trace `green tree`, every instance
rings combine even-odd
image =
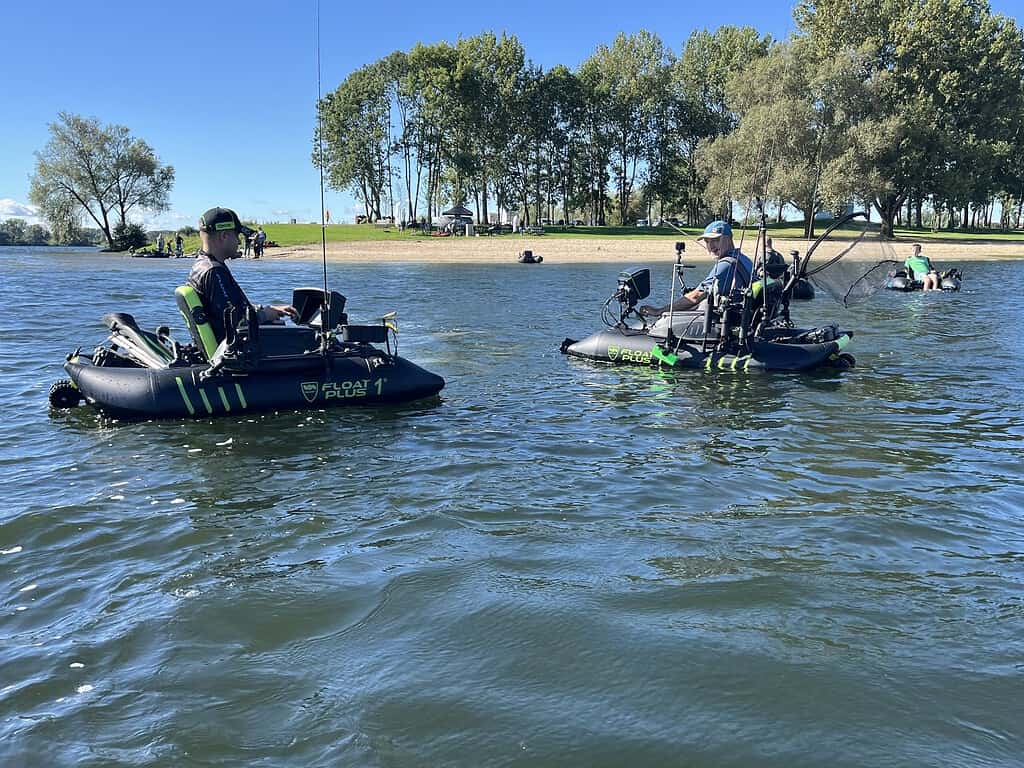
[[[323,140],[323,158],[329,186],[338,190],[352,190],[362,200],[367,217],[374,222],[382,217],[383,202],[389,198],[390,166],[390,105],[388,95],[388,81],[383,65],[378,63],[357,69],[320,102],[321,121],[317,129],[316,141]],[[313,152],[313,165],[320,166],[319,144]]]
[[[515,108],[519,101],[525,70],[525,52],[518,38],[504,34],[499,38],[489,32],[458,41],[456,48],[458,61],[456,79],[459,96],[462,144],[457,155],[462,176],[468,179],[477,197],[481,220],[487,221],[491,187],[498,198],[503,198],[501,178],[509,163],[509,148],[512,143],[517,118]],[[499,208],[504,200],[498,199]]]
[[[840,160],[849,194],[872,202],[882,219],[882,234],[891,236],[896,218],[908,200],[934,194],[952,206],[963,206],[990,195],[1002,142],[1010,141],[1015,134],[1014,122],[1019,119],[1024,43],[1014,21],[992,13],[984,0],[916,0],[904,4],[886,0],[802,0],[794,11],[799,26],[822,59],[846,51],[856,51],[865,63],[862,79],[870,93],[859,114],[851,116],[847,148]]]
[[[124,126],[102,125],[97,121],[61,111],[57,121],[49,126],[51,137],[44,149],[36,154],[35,172],[31,179],[30,196],[56,233],[71,230],[83,212],[97,224],[110,248],[114,247],[112,228],[116,221],[125,222],[129,212],[139,206],[157,213],[167,209],[169,192],[174,180],[173,168],[163,165],[146,142],[133,138]]]
[[[23,219],[13,218],[9,218],[0,225],[0,233],[2,233],[2,240],[0,240],[0,244],[4,244],[15,245],[24,243],[27,228],[27,224]]]
[[[45,227],[39,224],[32,224],[27,227],[24,236],[24,243],[28,245],[46,245],[50,240],[50,234]]]
[[[414,139],[417,162],[425,179],[423,194],[426,202],[428,220],[433,218],[434,212],[442,210],[440,199],[445,168],[451,164],[453,155],[460,141],[458,94],[456,75],[458,53],[446,42],[428,46],[418,44],[409,52],[409,72],[405,86],[405,92],[415,94],[416,111],[412,119],[412,135]]]
[[[641,164],[652,142],[657,108],[666,98],[672,57],[656,35],[643,30],[631,36],[620,33],[610,47],[601,45],[581,67],[580,74],[600,101],[605,133],[610,137],[620,223],[625,225],[628,215],[629,203]]]
[[[843,52],[819,61],[807,41],[799,38],[774,46],[768,56],[754,60],[730,78],[727,101],[730,109],[740,118],[735,129],[703,146],[698,161],[709,180],[707,190],[711,199],[730,200],[736,195],[748,201],[754,198],[779,200],[781,205],[788,204],[805,214],[805,237],[813,237],[815,214],[826,208],[838,209],[846,200],[847,182],[838,159],[846,145],[848,127],[846,116],[859,109],[866,96],[859,75],[859,59]]]
[[[22,219],[10,218],[0,224],[0,245],[44,245],[50,242],[50,233],[41,224],[28,224]]]
[[[771,43],[771,37],[763,37],[752,27],[723,26],[714,32],[703,30],[694,32],[687,41],[672,70],[671,98],[669,102],[667,120],[677,148],[674,159],[669,154],[665,161],[674,161],[673,176],[687,180],[679,195],[680,202],[685,203],[688,223],[692,225],[702,223],[710,214],[730,216],[731,192],[712,206],[706,200],[707,176],[701,173],[696,160],[701,143],[729,132],[736,126],[738,118],[727,103],[727,86],[734,74],[742,71],[752,62],[766,55]],[[726,187],[732,187],[728,169],[718,168],[715,175],[726,174]]]
[[[114,241],[116,250],[125,251],[141,248],[147,245],[148,241],[148,237],[144,228],[140,224],[119,222],[115,228],[114,233]]]

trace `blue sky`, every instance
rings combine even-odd
[[[0,219],[27,213],[29,179],[34,167],[34,155],[48,140],[48,126],[62,110],[125,126],[152,145],[162,160],[177,169],[170,211],[145,223],[172,228],[194,223],[203,210],[218,204],[235,208],[243,217],[261,221],[318,220],[319,179],[310,161],[316,100],[315,1],[286,3],[182,0],[174,3],[53,1],[41,6],[21,0],[11,0],[0,13]],[[779,39],[793,32],[791,3],[745,0],[701,5],[657,0],[619,5],[575,0],[504,3],[342,3],[322,0],[320,10],[322,86],[326,93],[357,68],[396,50],[488,31],[513,33],[522,41],[529,59],[546,68],[560,63],[575,68],[600,44],[609,44],[619,32],[653,31],[676,53],[694,29],[714,29],[724,24],[748,24]],[[327,205],[336,220],[355,209],[351,195],[327,190]],[[1019,19],[1024,0],[993,0],[992,9]]]

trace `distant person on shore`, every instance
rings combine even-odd
[[[940,289],[940,278],[938,272],[927,257],[921,254],[922,247],[920,243],[913,243],[913,255],[906,259],[904,265],[911,279],[920,280],[924,291]]]
[[[743,289],[749,285],[754,266],[749,258],[734,246],[731,227],[726,221],[714,221],[708,225],[698,240],[716,260],[706,278],[696,287],[671,304],[660,307],[645,305],[640,308],[640,313],[645,316],[659,316],[669,311],[683,311],[695,308],[710,295],[717,284],[719,294],[728,294],[735,288]]]
[[[199,295],[218,341],[225,338],[225,315],[230,311],[236,314],[252,306],[225,263],[237,254],[239,234],[247,235],[254,231],[242,225],[235,211],[217,206],[205,212],[199,220],[201,247],[197,260],[186,281]],[[276,305],[262,306],[256,305],[255,309],[259,323],[270,323],[281,320],[285,316],[297,319],[298,315],[295,309],[289,305]]]
[[[252,238],[251,229],[248,233],[243,234],[244,247],[243,252],[243,258],[249,258],[252,246]]]
[[[157,249],[157,253],[163,253],[165,244],[165,240],[163,234],[159,233],[156,243]]]
[[[178,258],[182,257],[183,253],[183,239],[180,233],[176,233],[175,240],[175,254]]]
[[[263,229],[262,225],[259,225],[255,234],[253,244],[254,258],[258,258],[262,257],[267,236]]]

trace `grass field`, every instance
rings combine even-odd
[[[670,241],[677,239],[694,239],[701,233],[702,227],[686,227],[680,231],[667,227],[641,227],[619,226],[592,227],[584,226],[569,227],[547,226],[543,235],[507,234],[492,236],[499,239],[534,241],[544,238],[607,238],[611,237],[654,238]],[[325,228],[327,242],[406,241],[437,239],[414,230],[401,231],[396,227],[381,227],[370,224],[333,224]],[[895,228],[896,241],[1024,242],[1024,231],[1017,230],[1004,232],[992,230],[972,231],[944,231],[934,232],[928,229]],[[269,240],[283,247],[321,243],[321,227],[317,224],[268,224],[264,227]],[[803,233],[801,223],[768,224],[769,236],[785,239],[802,239]],[[184,239],[184,249],[188,254],[199,248],[199,236],[195,235]],[[747,228],[746,238],[756,235],[756,227]],[[816,234],[822,233],[827,225],[818,225]],[[734,236],[739,239],[739,228]],[[274,254],[272,248],[267,255]]]
[[[570,227],[546,226],[544,235],[494,235],[500,238],[595,238],[622,237],[671,239],[680,237],[695,238],[701,233],[702,227],[685,227],[681,232],[669,227],[640,227],[618,226],[593,227],[583,226]],[[1024,241],[1024,231],[944,231],[934,232],[929,229],[896,228],[895,237],[899,240],[939,240],[1007,242]],[[428,235],[413,231],[400,232],[397,227],[382,228],[367,224],[326,226],[326,238],[329,242],[385,240],[406,241],[413,239],[429,239]],[[318,243],[321,238],[320,226],[313,224],[269,224],[265,226],[269,239],[283,246]],[[769,235],[785,239],[801,239],[803,231],[799,223],[788,222],[781,224],[768,224]],[[819,225],[816,229],[817,234],[823,233],[825,226]],[[748,238],[757,228],[751,227],[747,231]]]

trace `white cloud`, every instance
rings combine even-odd
[[[40,222],[37,207],[29,204],[22,203],[10,198],[0,198],[0,220],[5,220],[11,218],[19,218],[26,219],[27,223],[31,224]]]

